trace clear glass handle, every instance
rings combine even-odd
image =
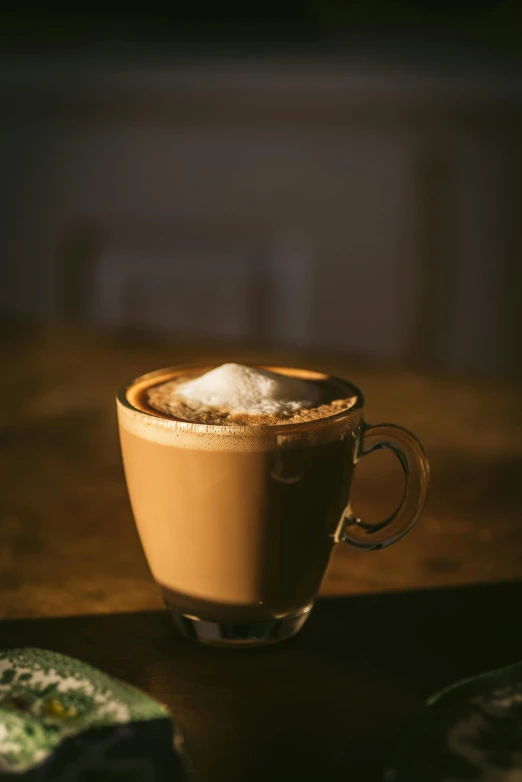
[[[381,424],[373,426],[365,425],[362,435],[361,447],[357,460],[383,447],[392,450],[398,458],[404,471],[405,481],[403,496],[398,508],[390,517],[379,523],[367,524],[353,514],[350,503],[347,507],[339,525],[337,540],[348,543],[361,549],[374,550],[389,546],[405,535],[417,521],[425,506],[429,484],[429,465],[422,446],[418,439],[407,430],[392,424]]]

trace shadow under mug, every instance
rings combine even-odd
[[[412,528],[424,508],[429,482],[429,466],[420,442],[409,431],[392,424],[367,425],[363,418],[364,399],[360,390],[348,381],[305,370],[260,366],[318,382],[335,382],[354,402],[348,409],[317,420],[270,426],[205,425],[168,418],[137,401],[151,386],[186,375],[199,375],[213,367],[170,367],[139,377],[119,390],[117,401],[121,446],[129,495],[140,538],[152,573],[181,634],[207,644],[231,646],[262,645],[290,638],[301,628],[310,614],[335,543],[342,542],[367,550],[378,549],[396,542]],[[380,448],[392,449],[400,461],[405,477],[403,497],[395,513],[380,523],[368,524],[355,515],[350,504],[350,488],[355,465],[363,457]]]

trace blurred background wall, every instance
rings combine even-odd
[[[208,339],[344,353],[439,369],[520,375],[522,362],[522,159],[522,96],[516,4],[478,4],[471,20],[459,5],[369,4],[313,3],[234,27],[204,16],[181,25],[175,13],[18,12],[4,15],[0,83],[0,313],[4,319],[71,323],[111,331],[130,329],[187,340]]]

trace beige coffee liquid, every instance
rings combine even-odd
[[[164,384],[185,378],[187,370],[149,375],[131,385],[126,391],[126,404],[118,403],[122,451],[130,498],[140,537],[155,580],[162,586],[167,600],[183,613],[214,621],[252,621],[284,616],[310,605],[317,592],[333,546],[335,530],[348,500],[360,413],[339,413],[338,407],[328,408],[331,415],[290,425],[250,423],[244,426],[214,425],[184,421],[150,407],[150,391]],[[321,405],[340,399],[355,400],[353,387],[322,375],[302,373],[322,386]],[[296,370],[277,369],[282,373]]]

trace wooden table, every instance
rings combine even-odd
[[[198,781],[256,779],[377,779],[388,752],[415,705],[433,689],[456,678],[522,658],[516,625],[522,587],[517,581],[522,570],[522,410],[520,389],[501,382],[464,380],[313,356],[272,354],[197,345],[187,346],[75,332],[50,327],[1,330],[0,481],[1,485],[0,612],[0,626],[0,645],[34,644],[66,651],[139,685],[169,703],[188,736]],[[366,553],[338,546],[312,618],[300,636],[281,647],[240,653],[202,649],[176,638],[147,569],[131,517],[120,463],[113,396],[120,383],[149,369],[190,361],[222,361],[226,359],[280,361],[307,365],[348,377],[365,390],[368,421],[392,420],[414,430],[424,442],[432,464],[432,490],[425,516],[407,538],[385,551]],[[353,500],[359,515],[376,521],[395,504],[401,489],[400,470],[389,453],[366,458],[358,467]],[[235,765],[224,776],[232,757]]]

